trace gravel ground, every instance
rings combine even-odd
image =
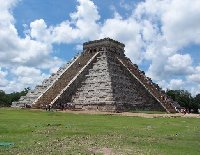
[[[192,113],[188,114],[177,113],[173,114],[155,114],[139,113],[126,112],[118,113],[107,112],[93,111],[86,111],[88,110],[82,111],[78,111],[64,110],[66,111],[61,111],[59,112],[64,112],[78,114],[97,114],[112,115],[130,116],[137,117],[153,118],[158,117],[187,117],[200,118],[200,114],[190,114]]]

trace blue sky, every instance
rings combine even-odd
[[[200,4],[199,0],[136,0],[59,0],[55,1],[51,0],[0,0],[0,89],[9,92],[18,91],[22,90],[26,87],[34,88],[35,84],[39,84],[53,72],[72,58],[82,47],[82,43],[86,41],[108,37],[112,38],[124,43],[126,47],[126,54],[133,62],[138,64],[141,69],[164,89],[185,89],[189,91],[194,95],[200,92],[200,12],[199,8]]]

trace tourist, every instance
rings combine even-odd
[[[48,105],[45,105],[45,109],[47,112],[48,108]]]
[[[52,110],[51,109],[51,105],[48,105],[48,111]]]

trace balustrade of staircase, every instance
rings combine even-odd
[[[20,101],[12,102],[12,107],[22,107],[26,105],[24,104],[32,106],[32,103],[36,101],[35,100],[43,94],[58,78],[63,72],[63,71],[67,69],[69,65],[75,61],[78,56],[77,54],[74,58],[73,58],[62,67],[60,67],[58,71],[56,73],[52,73],[52,75],[48,78],[43,80],[42,85],[37,85],[34,90],[29,90],[29,91],[25,96],[21,96],[19,100]]]
[[[67,70],[57,79],[49,89],[45,92],[34,102],[33,107],[40,107],[42,105],[50,104],[57,96],[68,84],[76,75],[87,63],[95,54],[95,52],[91,53],[87,52],[82,53],[75,62],[71,64]]]

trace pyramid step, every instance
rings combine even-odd
[[[67,71],[62,74],[63,75],[59,77],[59,80],[55,81],[55,82],[52,87],[49,88],[35,103],[35,105],[39,106],[40,104],[45,103],[50,103],[57,97],[59,97],[59,94],[67,85],[86,64],[87,64],[88,60],[92,58],[92,55],[93,57],[95,53],[91,54],[90,53],[79,56],[77,59],[76,59],[67,70]],[[81,62],[80,64],[78,63]]]
[[[170,112],[175,110],[175,108],[169,103],[164,102],[161,98],[162,94],[157,86],[157,85],[154,84],[150,81],[146,79],[149,79],[145,77],[144,73],[140,71],[128,61],[124,59],[125,60],[120,59],[121,61],[133,74],[135,76],[142,82],[148,91],[150,91],[150,92],[162,105],[163,106],[164,106],[167,111]]]

